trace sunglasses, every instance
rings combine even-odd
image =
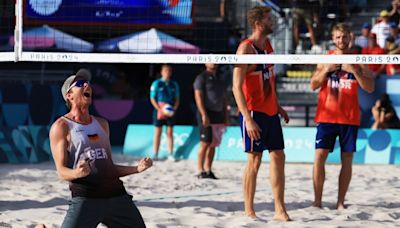
[[[86,82],[89,86],[90,84],[91,83],[87,80],[85,80],[81,79],[83,80],[78,80],[71,84],[67,91],[68,93],[73,87],[77,86],[75,87],[83,87]]]

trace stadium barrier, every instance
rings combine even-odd
[[[361,128],[358,133],[357,148],[354,159],[354,163],[363,164],[400,164],[400,130],[374,130]],[[286,162],[313,162],[314,158],[316,128],[294,128],[284,127],[283,132],[285,141]],[[149,156],[153,156],[152,137],[155,126],[149,125],[129,125],[126,133],[125,142],[123,149],[123,154],[139,157]],[[185,159],[196,160],[199,140],[199,128],[191,126],[174,126],[174,153],[180,159]],[[215,160],[236,161],[246,161],[246,155],[243,151],[243,144],[239,126],[227,127],[220,146],[216,151]],[[333,153],[328,158],[327,163],[340,163],[340,148],[337,140]],[[166,135],[163,132],[160,147],[160,157],[167,157]],[[264,156],[262,161],[269,161],[269,156]]]
[[[0,163],[34,163],[52,160],[48,136],[49,126],[19,126],[14,128],[0,128]],[[363,164],[400,164],[400,130],[382,130],[360,129],[358,134],[357,149],[354,159],[354,163]],[[285,150],[287,162],[313,162],[314,154],[314,147],[316,128],[291,128],[287,127],[283,129],[285,140]],[[123,148],[123,154],[137,157],[152,156],[152,136],[154,128],[152,125],[129,125],[127,131]],[[197,127],[189,126],[175,126],[174,133],[175,154],[181,159],[185,159],[196,160],[199,140],[199,131]],[[243,145],[239,127],[228,127],[223,137],[221,145],[217,150],[215,160],[238,161],[246,161],[246,156],[243,150]],[[340,159],[339,146],[337,141],[334,151],[328,158],[327,163],[339,163]],[[160,149],[160,156],[167,156],[165,134],[163,134]],[[269,156],[264,156],[263,161],[269,161]]]

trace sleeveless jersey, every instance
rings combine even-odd
[[[276,93],[275,92],[275,85],[274,64],[258,64],[256,65],[251,65],[250,70],[246,74],[243,85],[243,90],[248,110],[261,112],[266,114],[270,116],[276,115],[278,113]],[[269,54],[273,53],[273,50],[269,40],[267,39],[265,47],[263,50],[261,50],[255,46],[251,40],[247,39],[241,42],[250,44],[254,50],[255,54]]]
[[[336,71],[328,74],[327,80],[322,84],[319,95],[317,110],[315,118],[315,122],[320,123],[332,123],[353,125],[360,126],[360,113],[358,99],[358,82],[353,74],[345,71]],[[335,54],[331,50],[328,54]]]
[[[111,147],[110,142],[106,133],[97,120],[91,115],[92,120],[90,124],[84,125],[71,120],[64,116],[63,118],[67,121],[70,131],[70,143],[68,147],[68,167],[74,170],[80,160],[85,160],[89,162],[90,168],[90,174],[85,177],[76,179],[70,182],[69,186],[73,197],[105,198],[117,196],[126,193],[125,189],[122,182],[119,178],[111,157]]]

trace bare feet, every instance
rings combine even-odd
[[[256,212],[252,210],[247,212],[245,211],[244,215],[245,213],[245,217],[246,216],[252,219],[256,219],[257,217],[255,213]]]
[[[279,221],[291,221],[291,220],[286,212],[282,212],[280,213],[276,213],[273,219]]]
[[[322,203],[320,202],[313,202],[312,206],[315,207],[322,208]]]
[[[344,204],[345,203],[337,203],[337,210],[343,210],[347,208]]]

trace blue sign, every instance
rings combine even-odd
[[[68,23],[94,24],[98,23],[107,24],[139,24],[148,26],[167,25],[192,25],[192,0],[78,0],[48,0],[44,1],[32,0],[26,0],[25,9],[28,24],[29,20],[38,21],[49,24],[56,23]]]
[[[359,129],[357,144],[357,150],[354,156],[354,163],[365,164],[400,164],[400,130],[381,130]],[[316,128],[283,128],[283,132],[285,141],[286,162],[314,162]],[[154,126],[150,125],[128,125],[123,152],[125,154],[140,157],[149,156],[153,156],[153,136]],[[181,159],[187,159],[196,160],[199,140],[199,131],[197,127],[187,126],[174,126],[174,147],[176,156]],[[215,160],[238,161],[246,161],[246,155],[243,151],[243,142],[241,136],[239,127],[233,126],[227,128],[222,140],[221,144],[216,151]],[[340,163],[340,147],[337,140],[334,150],[328,157],[327,163]],[[167,151],[166,136],[164,132],[162,135],[160,149],[160,157],[167,157]],[[262,161],[269,161],[268,153],[266,150]]]

